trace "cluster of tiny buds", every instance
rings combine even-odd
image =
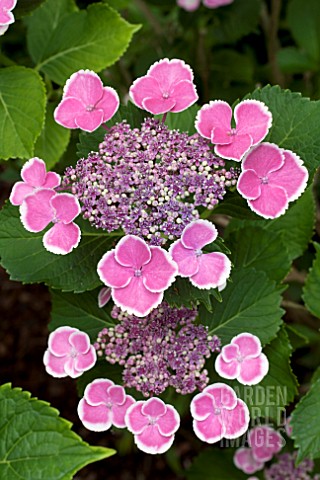
[[[309,459],[305,459],[300,463],[296,467],[296,457],[297,457],[296,453],[284,453],[278,456],[276,464],[275,462],[268,468],[264,469],[264,476],[265,480],[320,480],[320,475],[311,476],[310,474],[314,468],[314,462]]]
[[[180,237],[185,226],[200,216],[199,208],[213,209],[223,198],[227,188],[236,185],[238,173],[235,169],[226,170],[224,160],[218,158],[212,153],[210,142],[196,134],[191,136],[169,128],[155,119],[147,118],[142,124],[140,129],[132,127],[125,121],[115,125],[106,134],[104,140],[99,146],[99,152],[93,152],[86,158],[80,159],[75,167],[67,168],[63,182],[64,188],[69,188],[80,201],[84,218],[89,220],[92,225],[109,231],[123,229],[125,233],[137,235],[146,240],[151,244],[162,245],[168,239],[173,240]]]
[[[209,379],[207,370],[203,367],[213,351],[220,351],[220,340],[215,336],[208,335],[207,328],[194,323],[197,316],[197,311],[184,308],[179,309],[170,307],[163,302],[159,307],[153,310],[148,316],[141,318],[122,312],[117,306],[112,309],[112,317],[119,322],[113,327],[105,328],[99,333],[95,346],[98,357],[103,357],[111,364],[117,363],[123,367],[123,380],[124,386],[138,390],[146,397],[161,394],[167,387],[172,386],[177,393],[184,394],[191,393],[197,389],[202,390],[208,383]]]

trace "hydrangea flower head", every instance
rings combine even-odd
[[[193,73],[190,67],[181,60],[177,59],[162,59],[151,66],[146,75],[135,80],[129,90],[129,94],[133,102],[140,108],[148,111],[155,115],[170,112],[180,112],[186,109],[197,101],[198,97],[195,86],[193,82]]]
[[[55,121],[66,128],[73,129],[79,128],[85,131],[90,132],[94,131],[103,123],[109,120],[116,112],[119,106],[119,98],[117,92],[111,87],[104,87],[100,78],[95,72],[88,70],[81,70],[71,75],[65,85],[62,99],[54,112]]]
[[[289,150],[284,150],[274,144],[265,142],[257,146],[248,153],[242,164],[242,171],[237,185],[237,189],[242,196],[246,199],[249,206],[255,213],[268,219],[278,217],[284,214],[289,205],[289,202],[296,200],[303,192],[307,186],[308,176],[308,172],[301,159],[296,154]]]
[[[139,401],[132,405],[127,411],[125,418],[126,425],[129,431],[133,432],[135,442],[138,448],[146,453],[155,454],[160,454],[166,452],[171,446],[174,440],[175,433],[178,429],[180,424],[180,418],[178,413],[174,407],[165,403],[158,398],[154,397],[144,401]]]
[[[235,125],[234,129],[231,124],[232,118],[232,109],[226,101],[217,100],[205,105],[198,112],[195,125],[198,132],[203,136],[211,140],[215,145],[215,153],[223,158],[240,161],[244,155],[252,146],[257,144],[265,138],[272,123],[272,116],[266,105],[262,102],[255,100],[245,100],[236,105],[234,112]]]
[[[20,214],[21,220],[27,231],[34,232],[40,232],[52,222],[54,225],[43,235],[43,244],[47,251],[57,254],[65,255],[69,253],[78,246],[81,236],[80,228],[73,221],[79,214],[81,210],[79,203],[76,197],[68,193],[56,194],[54,190],[46,189],[41,189],[25,198],[20,207]]]
[[[319,480],[320,476],[318,475],[313,476],[311,474],[314,468],[314,462],[310,459],[306,458],[297,465],[296,466],[296,462],[297,452],[292,453],[283,453],[277,457],[277,461],[268,468],[264,469],[264,476],[265,480],[292,480],[290,479],[299,480]]]
[[[0,25],[1,27],[8,26],[13,23],[14,23],[15,19],[13,14],[12,11],[15,7],[17,2],[17,0],[0,0]]]
[[[69,376],[75,379],[83,374],[82,373],[92,368],[96,362],[96,352],[93,345],[91,345],[89,337],[86,333],[74,328],[63,326],[50,333],[48,340],[48,348],[44,354],[44,364],[47,372],[54,377],[60,378]]]
[[[129,313],[140,317],[144,317],[154,308],[160,304],[163,298],[163,292],[171,285],[175,278],[177,271],[177,266],[166,251],[160,247],[156,246],[148,246],[145,241],[134,235],[129,235],[122,238],[118,243],[116,248],[106,253],[102,258],[98,264],[98,273],[101,281],[112,289],[112,297],[116,305]]]
[[[251,448],[243,447],[237,449],[235,453],[233,458],[235,466],[242,471],[247,474],[251,474],[263,469],[264,465],[264,462],[258,461],[253,457]]]
[[[268,372],[269,368],[269,363],[266,355],[262,353],[261,343],[258,337],[249,333],[242,333],[232,338],[231,343],[222,347],[221,352],[217,357],[215,363],[215,368],[217,372],[221,377],[229,379],[236,379],[241,383],[245,385],[254,385],[260,382]]]
[[[266,462],[272,459],[272,457],[282,449],[284,444],[284,441],[281,435],[275,430],[271,427],[267,425],[262,425],[252,428],[248,435],[248,443],[251,448],[253,457],[258,461],[262,462]]]
[[[221,383],[216,383],[206,387],[203,391],[195,396],[192,401],[190,406],[193,419],[193,428],[196,435],[203,441],[212,444],[224,438],[229,439],[235,439],[245,433],[248,428],[250,417],[248,407],[242,400],[237,398],[235,391],[228,385]]]
[[[99,432],[108,430],[113,425],[119,428],[124,428],[126,425],[124,420],[126,412],[131,405],[135,402],[134,398],[126,394],[123,386],[115,385],[112,380],[99,378],[88,384],[84,392],[84,396],[80,401],[78,405],[78,415],[84,426],[91,431]]]
[[[231,262],[225,254],[218,252],[208,253],[204,253],[202,249],[207,245],[213,242],[217,237],[217,231],[214,225],[210,222],[206,220],[196,220],[185,227],[183,232],[181,238],[172,244],[169,251],[173,259],[178,265],[178,274],[183,277],[188,277],[193,285],[202,289],[207,289],[219,287],[225,283],[230,274],[231,268]]]
[[[23,166],[21,170],[21,176],[23,181],[17,181],[14,185],[9,198],[11,203],[16,206],[21,205],[26,196],[36,192],[39,188],[53,189],[59,186],[61,181],[60,177],[61,176],[54,172],[47,172],[45,162],[41,159],[34,157],[27,161]]]

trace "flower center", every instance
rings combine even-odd
[[[78,353],[77,352],[75,348],[72,348],[70,352],[70,357],[72,358],[76,358]]]
[[[162,96],[164,99],[168,99],[169,97],[169,93],[167,92],[163,92]]]
[[[230,136],[235,136],[237,133],[236,128],[231,128],[230,132],[229,133]]]
[[[215,408],[214,411],[215,416],[216,415],[220,415],[221,413],[221,409],[219,408]]]
[[[155,425],[157,422],[157,418],[149,417],[149,425]]]
[[[261,181],[261,184],[268,184],[269,181],[267,176],[263,176],[265,177],[259,177]]]
[[[196,257],[200,257],[203,253],[201,249],[196,249],[195,252]]]
[[[240,363],[242,363],[244,359],[241,355],[238,355],[236,358],[236,360]]]
[[[141,269],[136,269],[134,272],[134,276],[137,277],[141,277],[142,273]]]
[[[93,105],[87,105],[86,107],[86,111],[91,112],[94,110],[95,106]]]

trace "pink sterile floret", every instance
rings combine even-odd
[[[289,203],[299,197],[306,188],[308,179],[308,172],[301,159],[296,154],[289,150],[284,150],[274,144],[265,142],[257,146],[250,151],[245,158],[242,164],[242,172],[238,180],[237,189],[242,196],[246,199],[249,206],[253,211],[265,218],[275,218],[285,213]]]
[[[116,112],[119,106],[119,98],[117,92],[111,87],[104,87],[100,78],[95,72],[88,70],[81,70],[71,75],[72,76],[66,81],[62,100],[55,110],[54,115],[55,121],[65,127],[72,129],[79,128],[85,131],[91,132],[97,129],[103,123],[109,120]]]
[[[235,391],[228,385],[221,383],[216,383],[206,387],[203,391],[194,397],[190,406],[193,419],[193,428],[196,435],[203,441],[210,443],[215,443],[223,438],[232,439],[236,438],[244,434],[248,428],[250,417],[248,407],[242,400],[237,398]]]
[[[202,0],[177,0],[177,5],[187,11],[191,11],[190,12],[197,10],[199,8],[201,1]]]
[[[16,7],[17,0],[0,0],[0,26],[7,26],[13,23],[14,23],[15,19],[13,13],[10,11],[14,9],[15,5]]]
[[[264,462],[259,461],[254,458],[252,454],[252,448],[240,447],[242,448],[237,449],[235,453],[233,458],[235,466],[239,469],[248,474],[254,473],[258,471],[263,469],[264,465]]]
[[[230,344],[224,346],[215,361],[215,368],[217,372],[221,377],[229,379],[236,379],[241,383],[245,385],[254,385],[260,382],[268,372],[269,368],[269,363],[266,355],[262,353],[262,348],[259,338],[249,333],[243,333],[236,336],[232,339]]]
[[[240,161],[245,153],[254,145],[258,144],[265,138],[272,123],[272,115],[265,104],[256,100],[245,100],[239,103],[234,109],[235,128],[231,127],[232,113],[232,109],[225,101],[217,100],[205,105],[198,112],[195,125],[198,132],[204,137],[210,139],[215,145],[215,153],[224,158]]]
[[[25,198],[20,207],[20,214],[21,220],[27,231],[34,232],[40,232],[52,222],[55,225],[47,231],[43,237],[43,246],[50,252],[63,255],[71,252],[73,248],[76,248],[80,242],[81,234],[80,228],[73,221],[79,214],[81,210],[78,200],[75,196],[67,193],[56,194],[55,191],[47,189],[41,189],[30,195]]]
[[[129,94],[133,102],[140,108],[148,111],[154,114],[163,114],[169,112],[180,112],[186,109],[197,101],[198,97],[195,86],[193,83],[193,73],[190,67],[181,60],[177,59],[162,59],[151,66],[146,75],[135,80],[129,90]]]
[[[45,162],[41,159],[34,157],[27,161],[23,166],[21,170],[21,176],[23,181],[17,181],[14,185],[10,195],[10,202],[14,205],[21,205],[26,196],[36,192],[39,188],[53,189],[59,186],[61,181],[60,175],[54,172],[47,172]]]
[[[197,220],[187,225],[182,234],[181,238],[172,244],[169,251],[173,259],[178,265],[178,274],[183,277],[188,277],[193,285],[201,289],[207,289],[219,287],[224,288],[224,284],[229,276],[231,269],[231,262],[225,254],[219,252],[205,253],[202,250],[205,246],[213,242],[217,237],[217,231],[213,224],[206,220]]]
[[[44,357],[44,364],[47,372],[52,376],[60,378],[69,376],[73,378],[78,378],[83,372],[92,368],[96,362],[96,351],[93,345],[91,345],[89,337],[86,333],[74,328],[64,326],[58,328],[49,335],[48,344],[48,348],[45,352]]]
[[[129,431],[133,432],[135,442],[138,448],[146,453],[155,454],[161,454],[168,450],[171,446],[174,440],[174,433],[178,430],[180,423],[180,418],[178,413],[174,407],[165,403],[158,398],[153,397],[146,401],[139,401],[132,405],[127,411],[125,418],[126,425]]]
[[[88,384],[84,392],[84,396],[80,401],[78,407],[78,415],[83,424],[87,429],[98,432],[107,430],[113,425],[119,428],[123,428],[126,426],[125,421],[125,415],[129,407],[135,402],[134,398],[126,394],[123,386],[115,385],[112,380],[99,378]]]
[[[125,311],[136,316],[143,317],[149,314],[151,310],[159,305],[163,299],[163,292],[171,285],[175,278],[177,271],[177,266],[168,253],[160,247],[156,246],[148,246],[145,241],[134,235],[127,235],[120,240],[115,249],[108,252],[104,255],[98,264],[98,273],[102,282],[112,289],[112,297],[116,305]]]
[[[271,427],[266,425],[261,425],[263,426],[258,426],[251,429],[248,435],[248,443],[251,448],[253,457],[258,461],[262,462],[266,462],[270,460],[277,453],[283,448],[284,442],[282,436],[275,430]]]
[[[206,7],[211,8],[217,8],[223,6],[229,5],[229,4],[233,3],[234,0],[203,0],[203,3]]]

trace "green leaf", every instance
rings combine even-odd
[[[273,142],[283,148],[290,149],[299,155],[308,169],[311,179],[320,163],[318,154],[320,147],[320,101],[311,101],[308,98],[302,97],[300,93],[293,93],[288,90],[283,90],[278,86],[268,86],[256,90],[247,97],[259,100],[265,103],[272,113],[273,119],[272,127],[265,141]]]
[[[23,391],[19,388],[12,389],[8,383],[0,387],[0,428],[1,432],[0,453],[0,478],[14,480],[33,480],[37,479],[54,480],[71,480],[76,472],[88,464],[108,457],[114,454],[114,450],[103,447],[91,446],[70,430],[72,424],[58,416],[59,412],[51,407],[48,403],[31,397],[30,393]]]
[[[86,230],[82,230],[82,238],[79,246],[68,255],[55,255],[45,250],[42,243],[42,238],[45,232],[31,233],[24,229],[19,217],[19,209],[8,204],[0,211],[0,250],[1,264],[10,274],[11,280],[17,280],[27,283],[38,283],[43,282],[47,285],[65,291],[81,292],[93,289],[101,285],[96,269],[97,264],[105,252],[110,249],[115,238],[88,226]]]
[[[277,61],[279,65],[281,70],[285,73],[293,74],[300,73],[304,73],[307,71],[313,71],[318,69],[317,63],[311,60],[305,52],[301,51],[294,47],[287,47],[280,49],[277,53]]]
[[[217,301],[221,301],[221,296],[217,289],[212,289],[208,290],[200,289],[194,286],[190,283],[189,279],[185,278],[178,277],[174,283],[169,289],[165,291],[164,296],[165,300],[170,306],[180,308],[180,307],[193,308],[197,305],[197,303],[203,304],[208,311],[212,312],[211,297],[215,297]]]
[[[34,151],[34,144],[41,131],[44,119],[46,98],[44,85],[39,75],[35,71],[22,67],[10,67],[0,69],[0,128],[2,140],[0,143],[0,158],[7,160],[7,159],[16,157],[23,158],[28,158],[32,156]]]
[[[281,318],[283,311],[280,307],[281,299],[281,293],[285,287],[277,287],[275,282],[271,281],[263,271],[259,272],[252,268],[248,269],[234,269],[231,277],[231,281],[221,293],[222,299],[222,303],[212,300],[213,308],[213,313],[204,312],[200,309],[200,320],[209,327],[209,333],[217,335],[221,338],[222,343],[228,343],[236,335],[243,332],[248,332],[258,336],[263,344],[268,343],[276,334],[279,329],[281,322]]]
[[[98,303],[98,298],[99,288],[95,290],[79,294],[67,293],[63,293],[57,290],[51,290],[52,305],[51,320],[49,327],[50,331],[62,326],[66,325],[77,328],[87,333],[90,337],[92,341],[96,340],[98,334],[103,328],[113,326],[114,322],[105,308],[99,308]]]
[[[248,476],[235,467],[233,460],[234,450],[223,448],[219,448],[214,446],[202,452],[195,458],[190,468],[185,473],[187,480],[197,480],[201,479],[206,480],[247,480]],[[228,441],[230,445],[242,446],[242,443],[236,440]]]
[[[320,59],[320,13],[318,0],[308,0],[307,9],[304,0],[292,0],[289,4],[288,8],[287,21],[295,40],[299,46],[309,54],[312,59],[318,62]]]
[[[257,226],[245,226],[226,237],[227,244],[232,252],[231,259],[234,264],[235,268],[244,268],[251,267],[263,271],[273,280],[279,281],[283,279],[289,271],[291,266],[291,262],[289,258],[288,253],[281,234],[275,234],[271,231],[269,231]]]
[[[71,74],[80,69],[89,69],[100,71],[116,62],[125,51],[130,43],[132,36],[140,27],[136,25],[132,25],[125,21],[116,11],[104,4],[92,4],[85,10],[77,11],[72,0],[48,0],[27,20],[28,30],[28,46],[30,54],[36,64],[36,68],[48,75],[50,79],[59,84],[64,84]]]
[[[308,344],[310,343],[310,342],[307,336],[302,333],[296,326],[295,324],[286,324],[286,329],[289,339],[291,345],[294,352],[297,349],[304,347]]]
[[[312,459],[313,458],[320,458],[320,424],[319,420],[320,414],[320,405],[319,401],[320,395],[320,379],[318,379],[311,387],[309,391],[299,402],[296,406],[292,414],[291,424],[293,429],[292,434],[295,444],[295,448],[298,448],[298,454],[297,461],[300,461],[307,457]]]
[[[45,122],[41,133],[35,145],[34,155],[44,160],[48,170],[54,167],[54,166],[60,159],[62,155],[67,148],[70,138],[70,130],[63,127],[56,123],[54,119],[53,114],[56,105],[50,102],[47,107]]]
[[[303,299],[308,310],[314,315],[320,319],[320,244],[314,242],[314,246],[316,250],[316,256],[310,269],[303,289]]]

